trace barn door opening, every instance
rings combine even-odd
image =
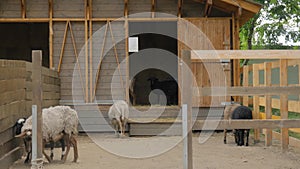
[[[49,67],[49,24],[47,23],[0,23],[0,34],[1,38],[0,49],[0,59],[23,60],[31,62],[31,54],[32,50],[42,50],[43,57],[42,61],[43,66]]]
[[[147,105],[152,104],[165,105],[163,104],[172,105],[178,105],[178,86],[177,82],[178,78],[178,66],[177,26],[177,22],[129,22],[129,65],[130,85],[129,90],[131,103],[134,105]]]

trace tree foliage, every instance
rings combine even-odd
[[[263,6],[260,12],[258,13],[244,25],[241,29],[240,33],[241,45],[241,49],[253,49],[255,47],[261,48],[262,46],[269,47],[280,46],[284,45],[279,41],[280,38],[284,38],[286,42],[300,42],[300,0],[254,0],[257,2],[261,3]]]

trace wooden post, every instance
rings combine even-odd
[[[249,72],[249,68],[248,66],[244,66],[243,69],[243,85],[244,87],[248,87],[249,85],[249,75],[248,77]],[[249,96],[244,96],[243,99],[243,105],[245,106],[249,106]]]
[[[89,32],[88,25],[89,11],[88,0],[85,0],[85,23],[84,21],[85,25],[85,102],[87,103],[90,101],[89,96],[89,74],[88,76],[89,72],[89,57],[88,48],[89,50],[88,45],[89,45],[88,42],[88,30]]]
[[[271,86],[271,77],[272,63],[270,62],[265,62],[264,65],[264,72],[265,86]],[[266,119],[272,119],[272,96],[270,95],[266,95],[265,98],[265,109]],[[271,146],[272,144],[272,130],[270,129],[266,129],[265,138],[265,146]]]
[[[52,69],[53,69],[53,0],[49,0],[48,2],[49,10],[49,68]]]
[[[181,83],[181,97],[182,105],[186,104],[187,106],[187,126],[188,132],[185,138],[186,142],[186,148],[185,146],[186,152],[186,158],[185,156],[186,161],[184,163],[184,169],[193,169],[193,163],[192,144],[192,100],[193,96],[192,91],[193,83],[192,85],[191,56],[191,51],[182,51],[182,59],[183,63],[181,65],[181,75],[182,80]]]
[[[255,119],[259,119],[260,110],[259,109],[259,95],[258,97],[257,95],[253,97],[253,118]],[[253,86],[255,87],[259,86],[259,69],[258,64],[253,64]],[[257,143],[260,141],[260,133],[259,129],[254,129],[254,142]]]
[[[32,53],[32,92],[33,96],[32,101],[33,105],[36,105],[37,115],[37,126],[36,130],[37,134],[37,138],[33,138],[31,139],[36,139],[36,145],[31,145],[33,146],[37,146],[37,152],[36,157],[37,157],[35,161],[32,161],[32,168],[39,168],[41,164],[42,166],[43,164],[43,157],[42,150],[43,146],[42,139],[42,125],[43,121],[42,116],[42,99],[43,101],[42,92],[42,51],[38,50],[33,50]]]
[[[280,62],[280,86],[288,86],[287,78],[288,74],[287,76],[288,61],[285,59],[281,59]],[[281,94],[280,97],[280,111],[281,119],[288,119],[288,95],[286,94]],[[286,151],[288,149],[289,141],[288,128],[282,128],[281,131],[281,147],[283,151]]]

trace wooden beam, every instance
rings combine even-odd
[[[155,18],[155,4],[156,4],[155,0],[151,0],[151,18]]]
[[[120,64],[118,56],[117,47],[116,49],[116,44],[113,33],[111,24],[110,22],[106,23],[108,24],[110,31],[110,33],[113,45],[114,52],[117,65],[118,70],[120,77],[121,88],[122,87],[124,90],[124,85],[122,76],[120,68]]]
[[[208,130],[213,130],[234,129],[255,129],[253,128],[260,129],[269,129],[290,128],[300,128],[300,119],[292,119],[294,120],[288,119],[274,120],[270,119],[262,120],[256,119],[252,119],[254,120],[197,120],[195,121],[193,129],[195,130],[199,130],[204,129],[204,123],[205,125],[205,129]],[[217,126],[216,128],[216,124],[218,124]]]
[[[209,16],[210,12],[211,12],[212,4],[213,4],[212,0],[207,0],[205,4],[204,16],[206,17]]]
[[[76,62],[79,73],[79,75],[81,83],[84,96],[84,100],[85,99],[87,98],[85,90],[85,86],[83,84],[83,80],[81,70],[80,62],[79,62],[77,50],[75,38],[73,32],[71,25],[71,24],[72,23],[68,22],[69,27],[71,36],[72,43],[74,51],[75,59],[76,57]],[[86,99],[85,101],[87,101]]]
[[[287,86],[288,84],[288,75],[287,71],[288,63],[286,59],[281,59],[280,62],[280,86]],[[288,95],[283,93],[280,96],[280,113],[281,119],[288,119]],[[285,128],[281,128],[281,146],[282,150],[286,151],[288,149],[289,141],[288,128],[284,127]]]
[[[23,19],[26,18],[26,0],[21,0],[21,16]]]
[[[181,91],[185,91],[181,93],[181,101],[182,105],[186,104],[187,106],[187,117],[186,115],[187,121],[187,126],[188,132],[186,136],[184,136],[187,141],[187,157],[185,157],[187,161],[184,167],[184,169],[193,169],[192,140],[192,126],[193,128],[192,121],[193,123],[192,116],[192,89],[193,83],[191,83],[193,78],[191,72],[188,70],[191,70],[191,61],[190,52],[188,51],[183,51],[182,54],[182,60],[184,63],[181,67],[181,80],[179,83]]]
[[[182,6],[183,2],[182,1],[184,0],[178,0],[178,8],[177,17],[180,18],[182,17]]]
[[[241,88],[245,89],[245,87],[248,87],[249,81],[249,65],[248,67],[247,65],[243,67],[243,87]],[[249,106],[249,96],[247,95],[246,94],[243,98],[243,105],[245,106]]]
[[[219,1],[224,2],[228,4],[232,5],[236,7],[240,7],[251,12],[256,14],[257,13],[259,12],[262,6],[256,3],[254,3],[242,0],[221,0]]]
[[[253,87],[241,86],[235,87],[237,86],[233,87],[194,87],[194,94],[199,93],[199,96],[260,96],[265,95],[267,96],[285,94],[296,95],[300,94],[300,86],[257,86]]]
[[[270,62],[265,62],[264,65],[264,75],[265,85],[267,88],[271,87],[272,83],[271,81],[272,71],[272,63]],[[272,97],[271,95],[267,95],[266,97],[265,95],[265,102],[266,104],[265,109],[266,119],[272,119]],[[267,146],[271,146],[272,144],[272,130],[268,129],[267,129],[265,133],[265,145]]]
[[[104,57],[104,52],[106,40],[108,27],[108,23],[107,22],[105,29],[105,31],[103,41],[102,48],[99,61],[97,69],[96,77],[95,79],[94,90],[93,94],[92,101],[94,101],[97,88],[97,83],[98,85],[101,69],[102,61]]]
[[[53,0],[49,0],[48,2],[49,10],[48,8],[49,16],[49,68],[52,69],[54,68],[53,53],[53,33],[54,35],[53,30]]]
[[[191,52],[191,58],[194,60],[199,60],[199,61],[207,59],[300,59],[300,50],[195,50]]]
[[[126,19],[128,16],[128,0],[124,0],[124,15]]]
[[[90,0],[85,0],[85,23],[84,21],[85,29],[85,44],[84,42],[85,48],[85,102],[90,102],[89,97],[89,54],[88,49],[89,51],[88,44],[89,46],[88,41],[88,37],[89,33],[87,32],[89,32],[88,25],[89,13],[90,15],[89,10],[89,6],[88,1]]]
[[[43,164],[43,156],[42,152],[43,146],[43,135],[42,130],[43,126],[42,109],[43,105],[42,104],[43,97],[42,80],[42,51],[38,50],[34,50],[33,52],[32,50],[32,88],[33,86],[32,94],[33,96],[32,101],[33,105],[36,105],[36,121],[37,119],[36,127],[37,125],[36,131],[35,129],[37,135],[36,140],[36,146],[34,149],[36,148],[37,152],[32,152],[37,154],[34,154],[36,158],[32,165]]]
[[[259,96],[255,95],[253,98],[253,119],[257,119],[261,118],[259,116],[260,111],[259,106]],[[257,64],[253,64],[253,87],[255,87],[259,86],[259,69]],[[259,129],[254,129],[254,142],[257,143],[260,141],[260,133]]]
[[[66,42],[67,37],[68,27],[69,22],[67,20],[66,24],[64,34],[62,45],[59,59],[58,67],[57,70],[59,74],[60,72],[62,61],[64,54],[64,50]]]
[[[93,16],[92,17],[93,6],[92,8],[93,1],[91,0],[89,0],[89,19],[88,17],[89,23],[89,69],[90,81],[89,79],[90,87],[90,98],[89,98],[92,103],[93,101],[93,89],[94,87],[92,81],[93,83],[93,47],[92,49],[93,43],[93,38],[92,40],[93,34],[93,23],[91,19]]]

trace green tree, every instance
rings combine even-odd
[[[300,18],[300,0],[254,0],[263,5],[262,10],[258,13],[243,26],[240,31],[241,49],[250,49],[266,47],[272,48],[284,45],[279,42],[279,37],[285,37],[286,42],[300,42],[300,30],[299,26]]]

